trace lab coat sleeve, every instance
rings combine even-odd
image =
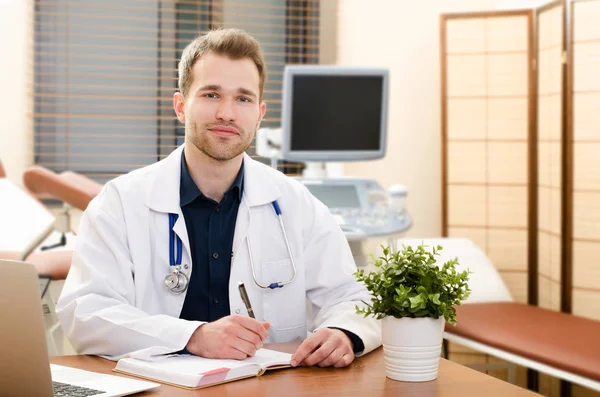
[[[161,314],[149,315],[135,306],[134,268],[127,243],[128,239],[121,201],[117,190],[108,184],[99,196],[92,201],[82,218],[76,244],[72,265],[56,307],[57,313],[62,326],[72,345],[79,353],[101,355],[114,360],[127,356],[150,360],[152,356],[175,352],[183,349],[193,333],[202,323],[189,321]]]
[[[365,347],[364,351],[356,356],[368,353],[381,345],[381,328],[380,321],[372,317],[365,317],[356,313],[356,306],[363,307],[365,302],[371,302],[371,295],[364,285],[356,280],[353,274],[357,269],[348,243],[341,229],[327,208],[312,197],[306,198],[310,203],[307,216],[308,222],[304,237],[304,258],[307,287],[307,296],[316,311],[314,322],[315,330],[327,327],[334,327],[347,330],[357,335],[363,342]]]

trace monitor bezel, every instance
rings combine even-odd
[[[352,67],[332,65],[286,65],[284,69],[281,124],[282,128],[282,158],[291,161],[313,161],[318,162],[376,160],[384,157],[386,153],[387,137],[388,109],[389,71],[383,68],[365,67]],[[291,149],[291,137],[289,132],[291,128],[291,112],[293,100],[293,81],[295,76],[374,76],[382,78],[382,95],[381,118],[379,146],[378,150],[350,151],[300,151]]]

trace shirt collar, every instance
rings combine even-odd
[[[199,196],[205,198],[204,194],[200,191],[190,174],[185,159],[185,152],[182,150],[181,161],[180,186],[180,206],[182,207],[191,203]],[[242,164],[236,177],[229,189],[224,193],[226,194],[232,191],[236,193],[237,197],[241,201],[243,192],[244,170],[244,163],[242,160]]]

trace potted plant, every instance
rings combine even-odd
[[[382,319],[382,337],[387,377],[395,380],[408,381],[428,381],[437,378],[445,322],[456,325],[456,312],[454,306],[459,304],[467,298],[470,292],[468,285],[469,270],[459,272],[455,269],[458,262],[456,258],[446,262],[441,267],[437,265],[435,256],[442,250],[442,246],[433,247],[432,251],[426,250],[427,246],[422,244],[415,248],[403,245],[400,251],[393,252],[389,247],[383,247],[383,255],[374,260],[374,265],[377,269],[366,275],[363,268],[355,272],[355,277],[366,285],[372,296],[371,302],[364,302],[366,306],[361,308],[356,307],[357,313]]]

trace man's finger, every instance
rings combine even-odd
[[[329,355],[319,362],[315,363],[320,367],[327,367],[331,366],[337,362],[341,359],[345,352],[345,351],[342,347],[338,347],[338,348],[333,350]]]
[[[336,349],[336,345],[329,340],[327,340],[315,351],[307,356],[302,362],[308,366],[312,366],[324,360]]]
[[[239,350],[235,348],[230,346],[231,347],[227,347],[224,351],[224,355],[221,357],[214,357],[216,358],[227,359],[231,359],[242,360],[248,357],[247,356],[247,355]]]
[[[233,320],[245,328],[255,333],[260,337],[263,342],[265,341],[268,335],[267,329],[263,325],[263,324],[255,319],[245,316],[235,315],[231,317]]]
[[[298,365],[310,354],[321,345],[321,344],[325,339],[325,335],[322,333],[315,333],[311,335],[311,336],[304,340],[292,357],[291,364],[294,367]]]
[[[237,336],[241,339],[246,341],[254,345],[257,350],[261,348],[263,345],[263,341],[262,341],[260,336],[254,332],[240,325],[237,329]]]
[[[333,364],[334,367],[337,368],[345,367],[352,363],[354,359],[354,355],[353,353],[349,353],[343,355],[340,360]]]
[[[246,355],[247,356],[254,356],[254,355],[256,351],[257,350],[256,345],[240,338],[236,338],[236,339],[233,344],[232,347],[240,351]]]

